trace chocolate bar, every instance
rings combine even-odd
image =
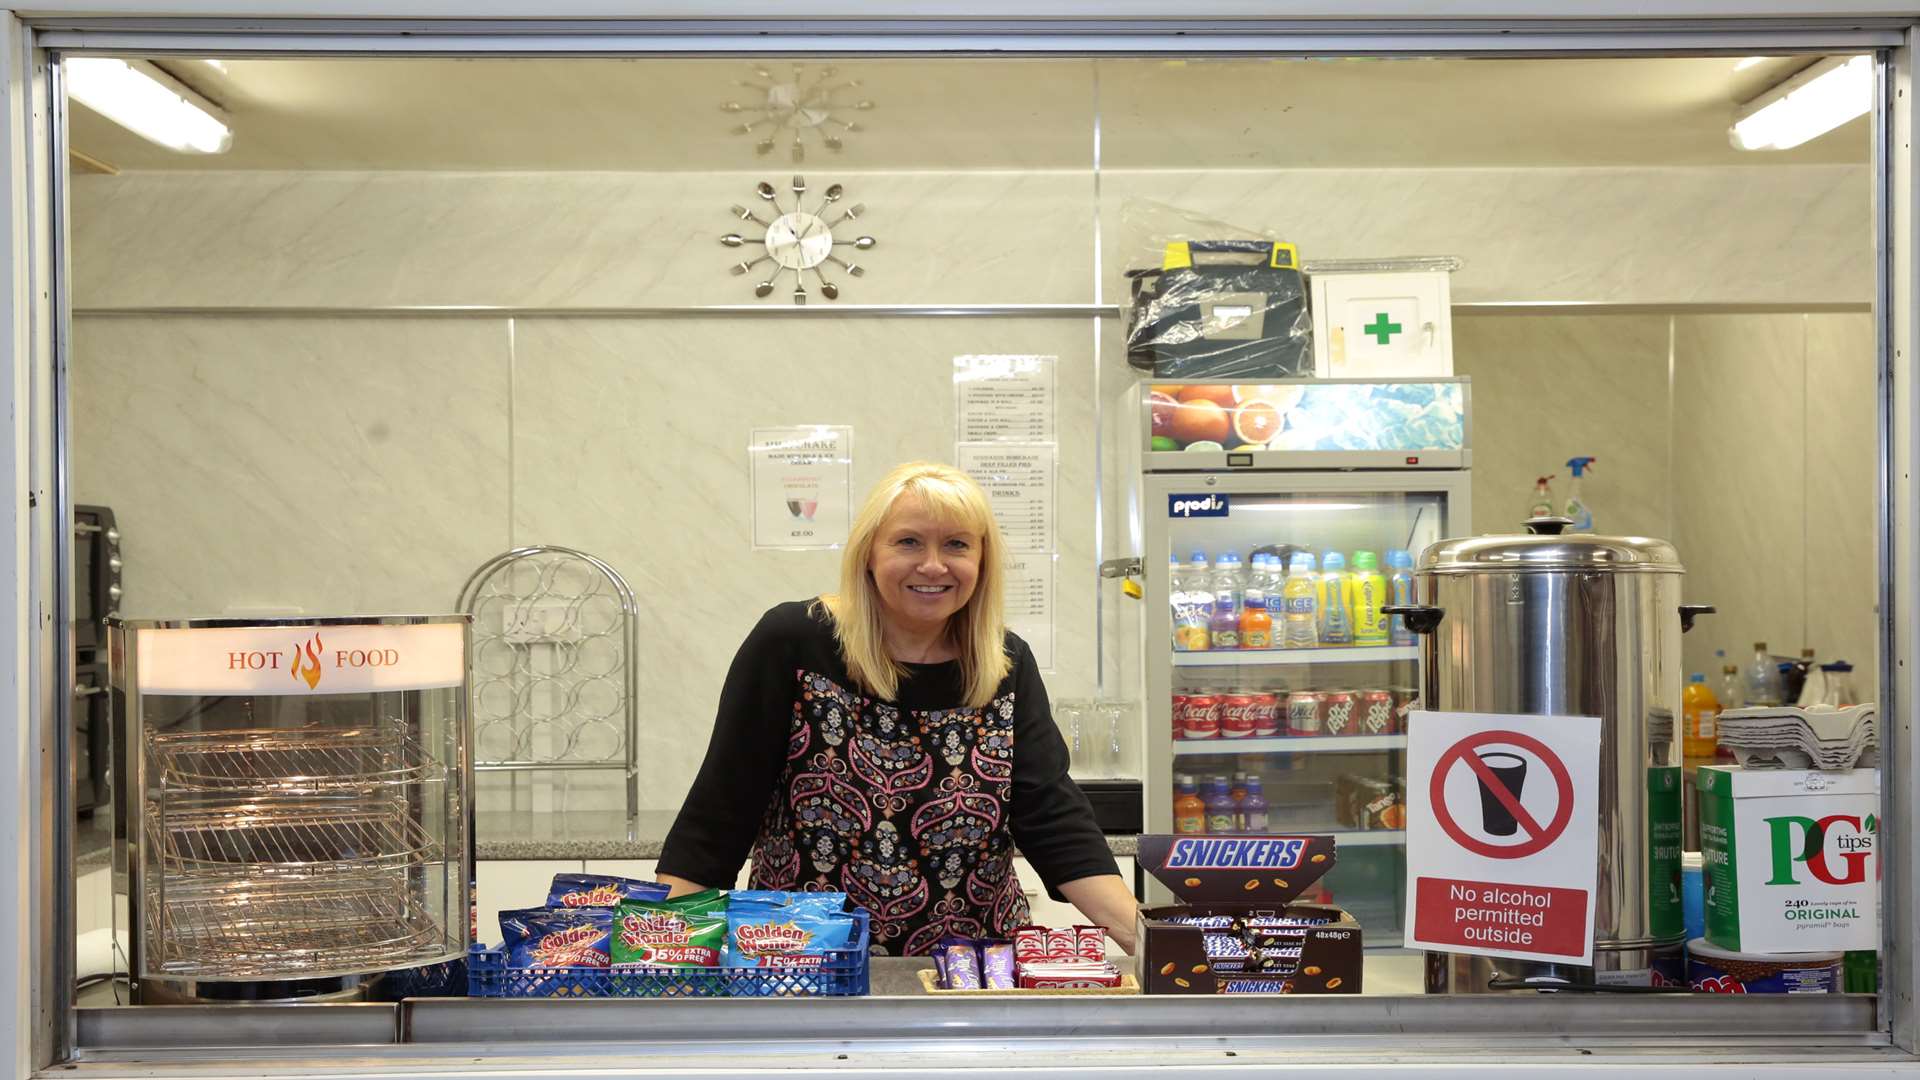
[[[983,981],[987,989],[1012,989],[1016,986],[1014,945],[1009,942],[992,942],[984,945],[981,954]]]
[[[983,988],[983,976],[978,949],[972,942],[956,942],[947,946],[945,951],[946,957],[948,988],[956,990],[975,990]]]

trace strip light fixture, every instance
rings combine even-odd
[[[1793,148],[1867,113],[1872,108],[1874,93],[1874,68],[1869,55],[1832,57],[1819,61],[1739,109],[1729,133],[1733,147],[1745,150],[1783,150]]]
[[[223,153],[231,147],[232,135],[225,112],[147,61],[91,57],[68,58],[63,65],[68,97],[148,140],[178,152]]]

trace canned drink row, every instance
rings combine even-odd
[[[1226,691],[1188,690],[1172,694],[1172,722],[1174,738],[1184,740],[1371,735],[1390,735],[1404,732],[1407,713],[1417,706],[1417,690],[1406,687],[1356,689],[1275,691]]]

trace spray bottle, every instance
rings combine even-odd
[[[1526,517],[1531,518],[1551,517],[1556,515],[1556,509],[1549,482],[1555,477],[1550,475],[1538,477]]]
[[[1567,463],[1572,472],[1571,486],[1565,508],[1564,516],[1572,520],[1573,524],[1568,531],[1582,533],[1591,533],[1593,529],[1593,514],[1582,498],[1582,480],[1584,473],[1598,459],[1589,456],[1571,458]]]

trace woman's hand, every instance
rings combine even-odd
[[[675,875],[655,873],[655,881],[670,886],[669,899],[703,891],[709,887]]]
[[[1138,902],[1122,877],[1114,873],[1082,878],[1059,885],[1057,890],[1092,922],[1103,927],[1128,955],[1134,954]]]

